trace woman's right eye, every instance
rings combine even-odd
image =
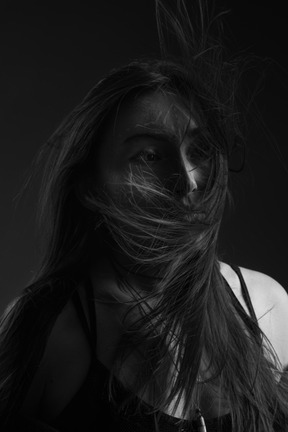
[[[149,163],[153,163],[159,161],[161,158],[158,152],[154,150],[150,149],[148,149],[140,152],[135,156],[131,159],[138,161],[139,162]]]

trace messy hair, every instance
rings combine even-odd
[[[287,417],[287,392],[283,379],[279,381],[280,365],[272,348],[252,318],[245,315],[234,300],[220,272],[217,249],[219,229],[228,192],[228,177],[230,158],[236,148],[243,148],[244,139],[237,95],[237,85],[240,72],[238,61],[226,57],[220,39],[212,35],[222,18],[209,11],[206,1],[187,2],[179,0],[170,7],[160,0],[156,0],[156,14],[161,54],[156,58],[141,58],[112,71],[92,88],[86,97],[66,118],[41,150],[38,160],[45,162],[39,198],[39,217],[44,247],[39,269],[31,283],[2,317],[0,339],[0,420],[6,421],[18,412],[44,350],[45,343],[57,316],[87,271],[97,230],[104,230],[124,253],[134,258],[136,271],[152,271],[155,265],[161,267],[161,278],[151,281],[153,289],[141,297],[118,271],[119,288],[131,292],[132,302],[123,324],[126,331],[116,353],[110,380],[110,395],[113,399],[113,376],[117,375],[132,347],[139,353],[140,371],[132,385],[132,392],[142,395],[148,390],[155,411],[165,411],[174,400],[176,409],[184,399],[182,417],[191,420],[205,384],[227,400],[235,432],[273,431],[273,425]],[[154,91],[175,94],[192,117],[196,109],[200,132],[194,143],[203,160],[209,163],[209,172],[202,198],[196,206],[185,206],[156,181],[148,183],[138,176],[128,175],[124,185],[129,187],[131,206],[123,208],[120,203],[98,192],[91,182],[94,156],[104,131],[107,120],[113,117],[123,102]],[[160,213],[155,214],[137,205],[134,199],[134,191],[140,192]],[[130,320],[134,310],[140,311],[138,320]],[[35,319],[42,324],[35,327]]]

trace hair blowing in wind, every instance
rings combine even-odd
[[[39,196],[40,233],[43,238],[42,257],[34,279],[2,317],[0,337],[0,418],[3,423],[17,413],[43,353],[49,332],[63,307],[87,272],[98,231],[103,230],[113,248],[129,258],[132,271],[151,275],[149,289],[137,292],[120,271],[119,263],[114,262],[120,289],[131,294],[131,304],[123,321],[124,333],[112,366],[110,384],[110,396],[113,401],[115,379],[133,348],[140,366],[131,385],[132,394],[140,396],[149,395],[155,412],[167,411],[172,402],[175,410],[180,407],[183,419],[192,419],[204,393],[208,388],[229,408],[234,432],[272,432],[281,429],[282,420],[288,417],[287,384],[274,351],[255,321],[244,313],[235,301],[220,271],[217,244],[220,224],[228,194],[229,163],[234,150],[243,147],[242,121],[238,109],[244,107],[236,91],[241,70],[239,60],[227,57],[220,41],[221,14],[217,16],[206,1],[156,1],[156,15],[161,53],[160,58],[141,59],[114,70],[94,86],[84,99],[65,119],[41,150],[37,162],[43,175]],[[107,119],[115,114],[123,101],[154,91],[172,94],[179,99],[191,117],[196,110],[199,134],[191,144],[191,152],[199,156],[199,163],[207,171],[204,184],[196,201],[181,200],[175,191],[158,182],[153,176],[129,175],[123,185],[129,192],[125,201],[128,206],[98,190],[92,182],[93,162]]]

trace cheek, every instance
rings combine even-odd
[[[211,175],[212,165],[212,163],[208,161],[204,162],[202,162],[197,168],[197,178],[198,188],[201,190],[205,189],[208,183],[209,176]]]
[[[102,172],[98,179],[97,184],[98,188],[106,195],[110,198],[117,201],[121,195],[122,197],[123,195],[123,180],[124,180],[120,174],[111,169],[107,169],[103,172]]]
[[[106,171],[104,189],[106,193],[114,202],[119,204],[123,208],[139,211],[139,209],[144,210],[148,210],[149,212],[154,214],[157,207],[155,204],[155,188],[162,186],[154,172],[148,171],[144,171],[140,168],[127,166],[122,169]]]
[[[194,172],[194,177],[197,184],[198,188],[201,188],[206,182],[207,177],[208,173],[208,167],[207,167],[202,164],[200,165],[196,165],[193,172]]]
[[[108,200],[110,199],[115,203],[124,207],[131,206],[131,201],[138,205],[142,205],[143,203],[140,190],[134,185],[135,181],[135,177],[131,173],[127,166],[123,166],[119,159],[118,163],[112,164],[110,160],[110,164],[103,164],[98,173],[96,181],[97,187],[100,193],[104,195]],[[136,182],[141,185],[140,181]]]

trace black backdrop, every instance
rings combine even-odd
[[[156,31],[153,12],[153,0],[97,0],[93,2],[20,2],[2,1],[0,51],[1,68],[0,93],[1,120],[0,137],[1,190],[0,297],[0,310],[29,281],[37,264],[38,252],[34,229],[34,211],[35,195],[32,190],[19,199],[18,195],[34,157],[40,145],[47,139],[59,122],[83,97],[92,85],[98,81],[107,71],[136,57],[158,51]],[[233,50],[242,50],[273,59],[276,64],[267,68],[261,90],[256,97],[265,127],[269,132],[264,133],[253,120],[249,120],[250,131],[246,166],[243,172],[232,177],[234,209],[227,214],[221,234],[221,251],[225,259],[266,273],[275,278],[287,289],[288,285],[286,248],[288,237],[287,221],[288,151],[286,141],[287,113],[287,44],[285,2],[273,9],[273,4],[259,0],[233,0],[229,1],[216,1],[217,9],[230,8],[225,25],[227,44]],[[252,91],[259,75],[251,73],[246,79]]]

